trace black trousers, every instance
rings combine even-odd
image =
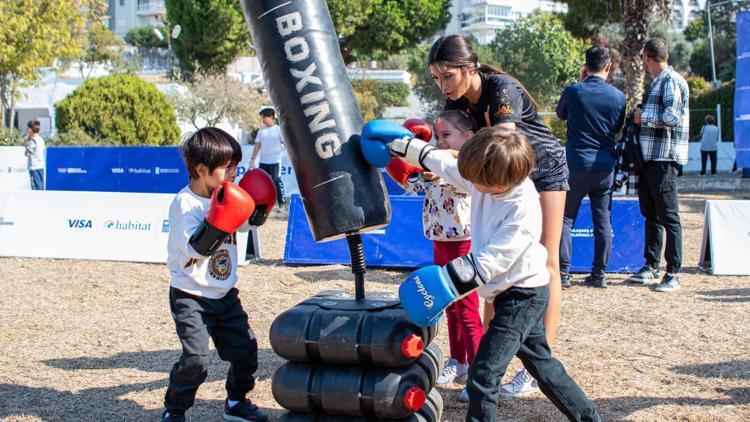
[[[542,319],[549,300],[549,291],[547,286],[535,288],[524,288],[512,287],[496,297],[494,303],[495,315],[482,339],[475,359],[471,366],[467,389],[470,400],[466,421],[477,422],[495,422],[497,413],[500,385],[508,364],[515,355],[519,357],[524,366],[537,381],[541,390],[554,405],[572,421],[601,421],[594,405],[566,371],[560,362],[551,355]]]
[[[569,274],[570,266],[573,252],[572,247],[572,228],[576,221],[582,200],[589,195],[594,231],[594,254],[591,273],[596,277],[604,277],[611,252],[612,240],[612,233],[610,216],[612,203],[612,187],[614,175],[614,171],[609,172],[571,172],[569,178],[570,190],[567,195],[565,206],[560,251],[560,268],[561,274]]]
[[[711,169],[711,174],[717,174],[716,167],[717,169],[717,151],[705,151],[701,150],[701,170],[700,174],[705,176],[706,170],[707,158],[710,159]]]
[[[681,227],[678,196],[676,163],[663,161],[647,161],[644,166],[639,179],[639,194],[640,210],[645,219],[645,239],[644,256],[647,265],[657,268],[660,262],[661,250],[664,243],[664,231],[666,231],[666,246],[664,254],[667,262],[667,272],[676,273],[681,269],[682,250]]]
[[[282,181],[280,177],[280,164],[276,163],[272,164],[260,163],[258,167],[268,173],[271,177],[275,185],[277,194],[277,204],[280,205],[284,204],[284,189]]]
[[[229,400],[240,400],[255,386],[254,374],[258,366],[256,335],[249,326],[247,315],[242,308],[236,287],[232,289],[222,299],[210,299],[191,295],[178,289],[170,288],[170,307],[178,336],[182,345],[182,355],[170,372],[169,385],[164,399],[165,408],[172,413],[182,413],[193,405],[197,389],[207,378],[209,357],[209,336],[213,339],[214,344],[221,359],[230,362],[226,383],[226,388]]]

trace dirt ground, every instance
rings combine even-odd
[[[158,420],[170,369],[180,353],[167,302],[168,277],[165,265],[67,260],[0,258],[2,294],[0,298],[0,421],[72,420],[79,421],[131,420]],[[672,294],[655,293],[650,286],[635,286],[623,283],[625,275],[611,275],[609,289],[592,289],[580,285],[581,276],[574,277],[574,287],[564,292],[563,317],[553,352],[595,402],[604,420],[657,421],[750,421],[750,277],[719,277],[708,275],[697,268],[705,194],[682,195],[685,270],[681,290]],[[323,289],[352,288],[352,275],[345,266],[287,267],[282,262],[286,223],[278,214],[261,230],[264,259],[240,269],[240,295],[259,339],[260,361],[257,387],[250,397],[275,419],[283,413],[271,396],[271,375],[283,361],[271,351],[267,333],[275,315]],[[190,413],[193,421],[220,421],[227,365],[214,354],[207,382],[199,390],[196,405]],[[498,420],[541,421],[564,419],[541,393],[523,399],[501,403]],[[368,274],[368,290],[395,291],[403,272],[372,270]],[[444,421],[462,421],[467,406],[456,401],[461,385],[441,389],[446,402]],[[718,200],[747,198],[748,192],[729,195],[710,195]],[[437,341],[447,351],[447,330],[442,330]],[[505,378],[513,375],[520,364],[514,360]]]

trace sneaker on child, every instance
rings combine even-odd
[[[467,388],[465,386],[460,393],[458,398],[459,402],[465,403],[469,403],[470,401],[468,394]]]
[[[251,401],[244,399],[231,406],[228,399],[225,403],[223,419],[228,421],[243,422],[264,422],[268,420],[268,418],[257,406],[253,405]]]
[[[450,358],[446,363],[441,374],[436,381],[436,385],[443,385],[458,382],[465,382],[468,375],[469,364],[460,364],[455,358]]]
[[[511,381],[503,385],[500,390],[500,397],[503,399],[510,399],[539,391],[538,383],[525,368],[518,371],[518,372]]]
[[[185,418],[184,413],[175,414],[171,414],[169,411],[165,410],[162,415],[161,422],[185,422]]]
[[[659,270],[647,265],[642,268],[635,274],[630,277],[626,280],[635,283],[643,284],[652,282],[659,279]]]

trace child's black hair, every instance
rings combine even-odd
[[[181,147],[181,153],[191,180],[198,177],[197,168],[199,164],[205,165],[210,172],[217,168],[230,162],[240,163],[242,156],[241,145],[230,135],[221,129],[214,127],[205,127],[195,132],[185,140]]]

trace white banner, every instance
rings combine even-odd
[[[48,191],[30,191],[0,191],[0,256],[85,259],[165,263],[167,258],[168,220],[168,209],[175,194]],[[238,251],[247,251],[248,233],[237,233]],[[240,265],[244,265],[246,261],[244,254],[239,257]]]
[[[750,260],[746,257],[750,248],[750,201],[730,200],[707,200],[705,207],[705,214],[702,243],[699,262],[699,266],[710,270],[711,274],[720,275],[750,275]]]
[[[27,159],[24,155],[24,147],[20,146],[4,146],[0,148],[0,189],[5,190],[30,190],[30,180],[27,165]]]
[[[284,189],[284,196],[288,198],[293,194],[299,194],[299,189],[293,167],[286,151],[286,149],[282,154],[280,169],[280,173]],[[242,145],[242,161],[238,166],[237,172],[238,180],[247,170],[250,159],[252,156],[254,145]],[[255,167],[258,167],[258,159],[256,159]]]

